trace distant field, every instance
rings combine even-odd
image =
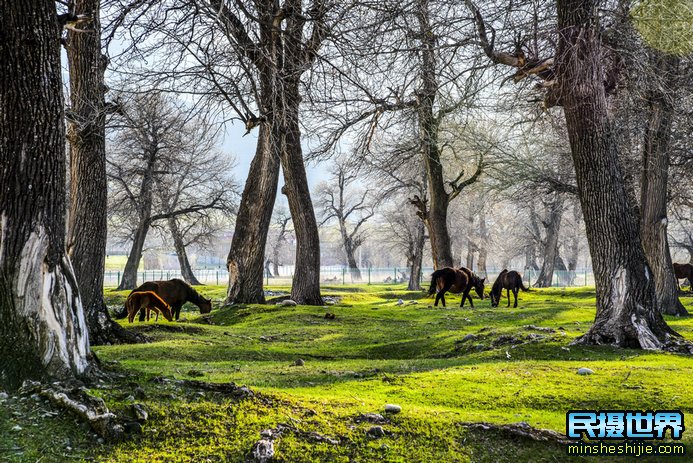
[[[109,255],[106,257],[105,268],[106,271],[114,271],[123,270],[126,264],[128,256],[124,255]],[[141,260],[139,265],[138,270],[144,270],[144,265],[143,260]]]
[[[326,307],[237,306],[216,310],[204,318],[195,310],[183,313],[181,322],[123,324],[152,338],[148,344],[95,347],[101,362],[127,374],[122,390],[96,390],[115,411],[128,411],[131,389],[138,384],[147,392],[143,402],[151,414],[140,439],[113,446],[83,445],[77,455],[107,462],[240,462],[246,459],[261,430],[286,425],[292,427],[275,442],[276,462],[505,462],[608,461],[600,458],[568,458],[562,445],[525,440],[496,431],[482,431],[465,428],[464,422],[521,423],[565,433],[565,412],[571,409],[681,409],[688,416],[687,429],[693,429],[693,357],[607,347],[574,347],[568,343],[588,329],[594,317],[594,288],[536,290],[520,294],[520,307],[491,309],[489,301],[475,300],[476,308],[459,309],[459,297],[448,297],[448,309],[430,307],[432,299],[396,286],[327,286],[323,292],[338,301]],[[154,376],[243,384],[267,396],[237,402],[227,396],[153,381]],[[373,425],[357,418],[363,413],[382,413],[386,403],[402,405],[402,413],[386,418],[383,438],[370,437],[367,432]],[[693,318],[668,318],[670,325],[689,340],[693,340]],[[224,286],[208,286],[199,290],[218,301],[224,298]],[[127,292],[106,291],[109,306],[121,305]],[[689,452],[693,452],[693,431],[683,433]],[[589,377],[575,374],[579,367],[590,367],[595,373]],[[693,313],[693,298],[682,299]],[[336,319],[325,319],[326,311],[335,313]],[[615,463],[634,459],[608,458]],[[70,433],[69,425],[57,438]],[[685,457],[665,461],[692,461]],[[306,363],[295,367],[298,358]],[[319,440],[316,435],[335,440]]]

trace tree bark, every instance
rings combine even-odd
[[[84,31],[68,31],[67,52],[70,80],[71,107],[69,112],[67,137],[70,147],[70,201],[67,242],[67,252],[73,266],[85,313],[91,345],[111,344],[137,341],[136,337],[111,319],[103,298],[103,284],[107,235],[107,188],[105,138],[105,86],[104,82],[105,58],[101,53],[100,32],[100,0],[76,0],[74,14],[92,17]]]
[[[479,241],[477,246],[479,254],[477,268],[477,274],[487,277],[487,271],[488,239],[489,235],[486,220],[485,210],[482,208],[479,215]]]
[[[184,280],[191,285],[201,285],[201,284],[194,275],[188,257],[184,241],[175,217],[169,217],[167,220],[174,244],[181,271],[181,274]]]
[[[120,284],[117,289],[120,290],[135,289],[137,286],[137,273],[140,261],[141,262],[144,245],[149,228],[149,217],[144,218],[140,217],[131,248],[123,273]]]
[[[558,241],[563,209],[563,201],[557,196],[549,207],[549,213],[546,222],[544,222],[545,234],[542,266],[538,277],[535,286],[541,288],[550,287],[553,280],[555,265],[558,255]]]
[[[677,74],[679,58],[671,56],[666,56],[654,50],[654,67],[658,72],[658,77],[651,77],[650,90],[648,97],[648,125],[644,137],[640,207],[641,213],[641,238],[646,257],[653,271],[658,305],[663,313],[671,315],[688,315],[687,311],[678,298],[678,285],[674,274],[669,247],[667,230],[668,224],[667,207],[669,157],[669,142],[674,109],[669,99],[673,96],[665,94],[666,82],[659,82],[660,78],[671,79]]]
[[[438,141],[438,129],[439,122],[434,113],[434,103],[438,88],[438,84],[436,75],[435,38],[429,21],[428,0],[419,0],[417,15],[421,38],[421,68],[420,75],[422,86],[419,97],[418,114],[419,132],[422,154],[427,173],[430,206],[428,210],[426,223],[428,230],[433,260],[435,269],[446,267],[452,267],[454,264],[447,220],[450,195],[445,190],[445,183]]]
[[[342,237],[343,247],[352,282],[361,282],[361,274],[355,256],[355,252],[357,248],[354,244],[354,242],[347,229],[347,225],[345,219],[340,214],[339,219],[340,233]]]
[[[276,152],[272,150],[271,127],[269,122],[263,122],[260,126],[256,154],[252,161],[241,199],[230,250],[227,260],[227,267],[229,271],[229,284],[225,303],[264,303],[263,280],[265,248],[273,209],[277,193],[280,163]]]
[[[657,349],[664,348],[673,336],[678,336],[664,321],[657,307],[652,274],[642,248],[638,224],[632,212],[623,182],[623,171],[618,158],[617,148],[608,117],[606,95],[604,85],[596,0],[559,0],[557,4],[558,14],[559,39],[557,55],[557,78],[567,126],[579,192],[593,264],[596,285],[597,307],[595,322],[588,332],[574,342],[584,344],[610,344],[632,348]]]
[[[61,74],[59,28],[54,1],[34,2],[0,2],[0,113],[3,119],[0,125],[0,239],[0,379],[0,387],[15,389],[26,379],[68,378],[87,373],[89,348],[88,333],[76,279],[65,249],[66,154],[65,149],[64,106]]]
[[[421,290],[420,282],[422,271],[423,253],[425,242],[425,226],[423,221],[417,222],[416,231],[413,241],[411,244],[411,249],[409,258],[410,264],[410,273],[409,277],[408,290]]]
[[[282,120],[274,123],[281,123],[281,150],[280,155],[285,184],[281,192],[287,196],[297,241],[295,270],[292,282],[291,298],[299,304],[322,305],[323,301],[320,292],[320,246],[318,228],[308,185],[302,152],[299,122],[299,105],[300,99],[299,82],[288,78],[284,78],[284,95],[276,95],[283,100]]]

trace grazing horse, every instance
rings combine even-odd
[[[168,321],[173,321],[171,306],[159,297],[156,293],[149,291],[145,291],[143,292],[134,292],[129,295],[125,304],[128,315],[128,321],[132,323],[138,311],[145,308],[148,322],[150,318],[150,310],[155,310],[157,322],[160,311]]]
[[[689,263],[690,264],[683,264],[673,263],[673,267],[676,279],[677,279],[677,284],[680,290],[681,288],[678,281],[680,279],[688,279],[690,284],[693,285],[693,265]]]
[[[484,293],[484,284],[485,278],[480,278],[465,268],[457,269],[449,267],[445,267],[436,271],[432,274],[431,284],[428,295],[432,295],[437,289],[437,293],[434,305],[437,307],[439,299],[442,303],[444,308],[446,305],[444,295],[448,291],[455,293],[463,293],[460,307],[463,307],[465,300],[468,298],[473,309],[473,302],[469,293],[473,287],[480,298],[483,299]]]
[[[173,279],[165,281],[155,281],[145,282],[131,293],[149,291],[156,293],[162,299],[171,306],[176,320],[180,319],[179,318],[181,307],[187,302],[191,302],[199,307],[201,315],[211,312],[211,299],[206,299],[199,294],[188,284],[182,280],[178,279]],[[140,314],[140,321],[144,321],[144,310]]]
[[[517,272],[504,269],[495,280],[490,293],[492,307],[497,307],[499,304],[503,289],[507,289],[508,307],[510,307],[510,291],[512,290],[514,297],[514,308],[517,308],[517,295],[519,290],[528,291],[528,289],[523,284],[521,275]]]

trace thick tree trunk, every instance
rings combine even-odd
[[[281,120],[281,163],[285,184],[281,192],[287,196],[297,241],[295,269],[292,284],[291,298],[298,303],[310,305],[322,305],[323,301],[320,292],[320,246],[318,228],[308,185],[301,145],[301,137],[299,125],[299,82],[286,78],[284,82],[283,105],[283,116]],[[280,121],[275,119],[275,124]]]
[[[280,162],[272,147],[270,122],[265,122],[260,125],[256,154],[252,161],[241,199],[230,250],[227,260],[227,267],[229,271],[229,284],[225,303],[264,303],[263,280],[265,248],[273,209],[277,193]]]
[[[545,226],[545,234],[543,254],[543,263],[538,277],[535,286],[541,288],[550,287],[553,281],[555,265],[558,254],[558,241],[563,210],[563,201],[557,197],[549,207],[549,212]]]
[[[107,188],[105,142],[105,112],[104,85],[105,58],[101,53],[99,0],[77,0],[75,4],[75,15],[85,14],[94,19],[84,26],[84,32],[68,31],[67,54],[69,67],[71,107],[69,112],[67,138],[70,145],[70,201],[67,244],[67,251],[75,272],[85,313],[91,345],[111,344],[125,342],[136,342],[137,338],[111,319],[103,298],[103,284],[107,235]]]
[[[0,295],[0,387],[15,389],[26,379],[66,378],[87,372],[89,347],[88,333],[76,279],[65,249],[65,193],[66,173],[64,111],[61,76],[59,30],[54,1],[0,3],[0,141]]]
[[[478,250],[479,254],[477,268],[477,274],[478,274],[486,278],[487,274],[488,237],[489,235],[486,220],[485,210],[483,208],[479,216],[479,237]]]
[[[425,242],[425,226],[423,222],[418,222],[414,239],[412,243],[410,255],[410,273],[409,277],[408,290],[421,290],[420,282],[422,271],[423,253]]]
[[[566,120],[574,165],[596,282],[597,306],[595,322],[588,332],[574,342],[585,344],[611,344],[623,347],[651,349],[661,349],[677,334],[666,325],[656,304],[653,277],[642,248],[638,224],[633,215],[622,179],[623,173],[608,116],[602,69],[598,19],[596,1],[572,0],[558,0],[559,41],[557,55],[557,78]]]
[[[663,313],[671,315],[688,315],[687,311],[678,298],[678,285],[674,275],[668,240],[667,228],[668,224],[667,211],[668,178],[669,160],[669,143],[673,113],[673,108],[670,101],[671,96],[665,95],[666,82],[660,82],[653,76],[648,101],[649,105],[648,124],[644,139],[640,206],[641,212],[641,238],[646,257],[653,272],[658,303],[660,309]],[[671,79],[676,75],[679,59],[672,56],[665,56],[658,52],[653,51],[656,58],[653,66],[664,79]]]
[[[174,244],[181,271],[181,274],[184,280],[191,285],[201,285],[201,284],[194,275],[188,257],[184,241],[175,217],[169,217],[167,220]]]

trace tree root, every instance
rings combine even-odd
[[[541,429],[535,428],[524,422],[500,425],[492,424],[484,422],[477,423],[469,422],[464,422],[459,424],[466,428],[474,430],[493,431],[512,437],[518,437],[540,442],[553,442],[561,444],[565,444],[571,442],[566,436],[552,430]]]
[[[22,394],[36,394],[48,400],[55,406],[70,412],[89,424],[93,431],[109,442],[116,442],[124,439],[125,435],[123,426],[117,422],[117,416],[108,410],[103,399],[88,394],[85,388],[68,387],[56,382],[49,385],[34,381],[26,380],[21,389]]]

